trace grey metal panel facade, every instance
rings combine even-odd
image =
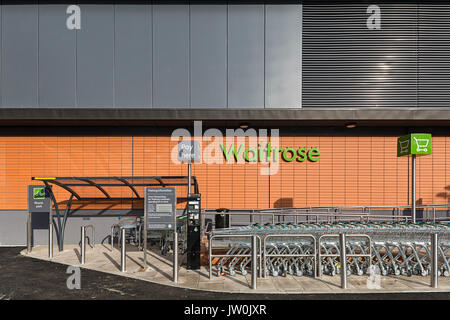
[[[20,211],[0,211],[0,246],[22,246],[26,245],[26,241],[27,237],[26,233],[27,229],[27,211]],[[35,236],[36,243],[40,243],[42,239],[37,233]]]
[[[114,42],[115,72],[115,107],[151,107],[152,95],[152,15],[151,5],[119,5],[115,7],[115,38]]]
[[[366,12],[368,5],[325,5],[303,4],[303,107],[417,107],[417,7],[413,4],[381,4],[381,30],[370,30],[365,23],[370,15]]]
[[[119,219],[117,216],[103,216],[95,217],[92,216],[88,217],[68,217],[65,233],[65,244],[78,244],[80,240],[80,234],[81,226],[91,224],[95,227],[95,238],[96,244],[103,243],[109,244],[111,226],[118,223]],[[21,210],[0,210],[0,246],[25,246],[27,239],[27,222],[28,212]],[[33,239],[33,245],[48,245],[48,214],[38,215],[34,212],[32,225]],[[56,234],[54,229],[53,237],[56,251]],[[90,231],[88,235],[90,238]]]
[[[450,107],[450,5],[427,5],[421,4],[419,6],[418,55],[419,76],[418,81],[419,88],[418,95],[418,100],[419,107]]]
[[[227,7],[223,5],[192,5],[190,11],[191,11],[190,38],[191,48],[190,55],[191,63],[190,76],[191,106],[202,108],[227,108]]]
[[[298,66],[301,62],[301,24],[300,5],[274,5],[252,4],[244,5],[217,3],[193,4],[151,4],[151,0],[135,3],[93,2],[85,1],[79,4],[81,11],[81,30],[69,30],[66,26],[68,3],[27,1],[19,3],[4,0],[0,7],[1,15],[1,61],[0,108],[52,108],[57,109],[80,108],[213,108],[217,109],[236,108],[256,108],[301,107],[297,101],[301,79]]]
[[[77,33],[77,107],[89,107],[95,105],[101,107],[114,107],[114,48],[114,5],[83,5],[82,12],[81,30],[74,31]]]
[[[265,42],[265,108],[297,108],[301,107],[301,73],[302,66],[301,62],[302,42],[301,22],[302,18],[301,8],[297,5],[266,5]]]
[[[153,5],[153,105],[164,108],[176,107],[181,108],[187,108],[190,106],[189,79],[189,5]]]
[[[38,106],[38,90],[37,86],[38,64],[38,6],[33,4],[19,5],[9,5],[2,5],[1,37],[2,39],[1,52],[1,79],[2,105],[8,107],[34,107]]]
[[[64,15],[60,14],[66,10],[66,5],[40,5],[39,10],[39,107],[54,107],[58,108],[71,107],[76,104],[76,33],[68,30],[65,26]]]
[[[228,5],[228,108],[264,108],[264,19],[265,9],[264,5]]]

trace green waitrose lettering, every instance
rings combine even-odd
[[[257,162],[270,161],[273,152],[273,160],[277,163],[279,156],[286,162],[290,162],[294,161],[301,162],[308,160],[312,162],[317,162],[320,158],[320,151],[317,147],[313,147],[308,150],[306,147],[301,147],[296,149],[291,147],[285,148],[272,148],[270,141],[264,146],[260,143],[258,147],[252,147],[245,149],[245,144],[240,144],[237,149],[234,144],[231,144],[228,150],[224,144],[220,144],[226,161],[229,162],[233,157],[236,162],[242,157],[248,162]]]

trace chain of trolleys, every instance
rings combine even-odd
[[[341,233],[346,233],[347,273],[359,275],[369,273],[369,255],[371,267],[383,275],[418,275],[427,276],[431,271],[431,234],[438,233],[438,275],[449,277],[450,273],[450,223],[396,223],[374,222],[369,223],[355,222],[341,222],[339,223],[319,223],[255,224],[248,226],[214,230],[212,234],[212,250],[227,256],[215,260],[218,276],[225,275],[235,275],[237,270],[244,276],[251,264],[251,238],[242,236],[256,235],[258,239],[258,255],[261,256],[259,268],[263,268],[266,275],[276,276],[289,274],[299,276],[314,276],[317,268],[317,274],[335,275],[340,273],[340,247],[337,235]]]

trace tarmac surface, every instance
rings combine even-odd
[[[33,259],[21,254],[23,247],[1,247],[0,252],[0,300],[28,300],[33,299],[68,300],[72,299],[81,300],[108,300],[112,299],[127,300],[175,300],[287,300],[348,299],[352,300],[371,299],[425,299],[429,300],[450,299],[450,292],[420,292],[398,293],[377,292],[357,293],[341,293],[333,292],[317,294],[311,293],[289,294],[251,293],[230,293],[190,289],[150,282],[108,273],[81,268],[81,289],[67,289],[66,280],[71,275],[67,273],[67,265],[38,259]]]

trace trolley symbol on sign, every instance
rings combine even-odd
[[[399,141],[400,148],[400,152],[401,154],[406,153],[408,153],[409,149],[409,146],[410,140],[406,140],[402,141]]]
[[[429,139],[417,139],[415,136],[414,138],[416,142],[417,147],[416,151],[419,152],[427,152],[428,150],[427,148],[429,143]]]

